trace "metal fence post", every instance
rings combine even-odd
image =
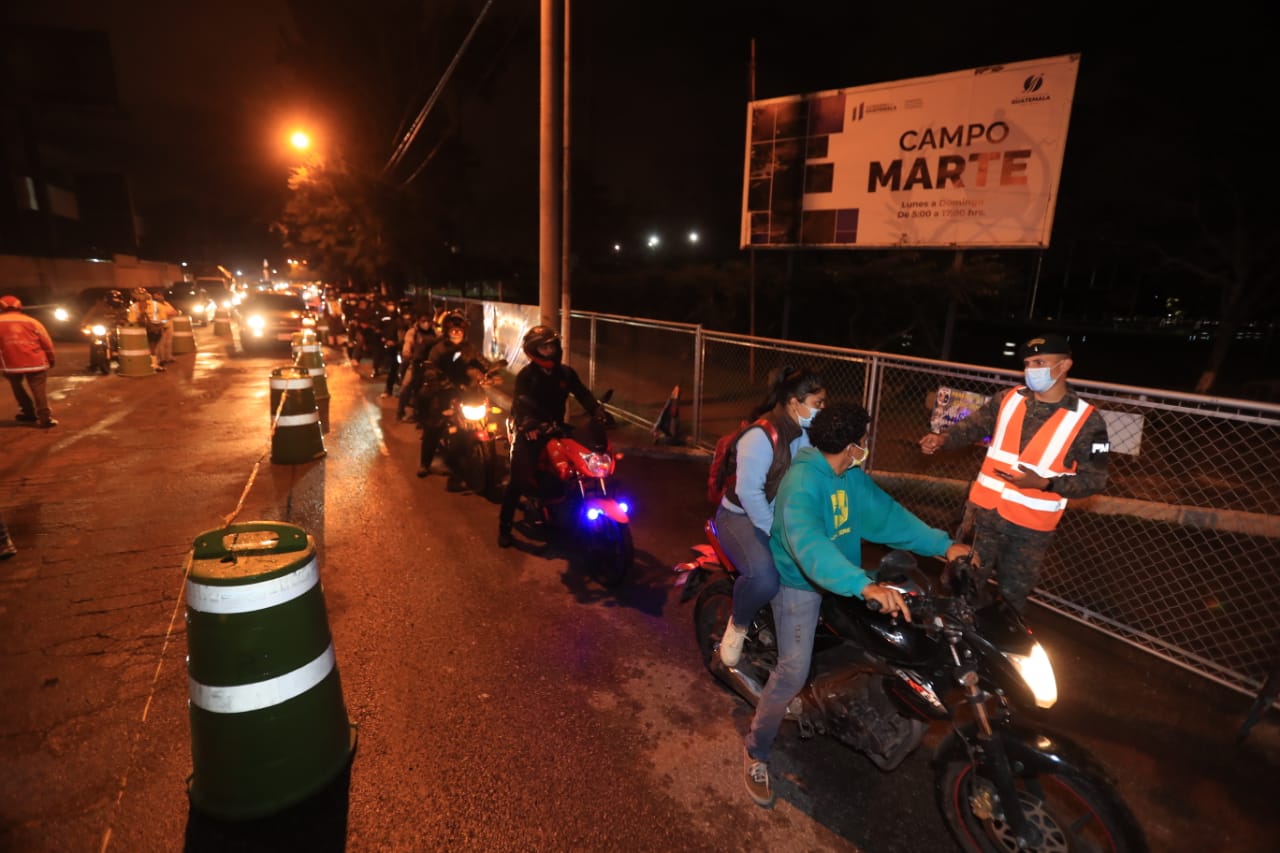
[[[700,444],[702,423],[701,418],[701,402],[703,398],[703,364],[705,356],[705,351],[702,325],[698,324],[694,331],[693,387],[692,391],[693,409],[693,427],[692,446],[696,447]]]

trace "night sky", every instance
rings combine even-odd
[[[845,2],[578,2],[573,3],[575,238],[594,243],[636,241],[650,229],[700,229],[712,254],[736,253],[750,44],[755,36],[757,98],[868,84],[1067,53],[1082,53],[1055,241],[1085,213],[1118,197],[1147,194],[1184,179],[1208,159],[1235,160],[1252,153],[1276,76],[1261,49],[1275,30],[1245,3],[1215,3],[1193,17],[1164,6],[1158,16],[1124,10],[1121,4],[942,3],[876,4]],[[110,32],[121,106],[130,120],[132,176],[140,209],[194,205],[218,233],[208,242],[224,253],[257,238],[278,209],[289,163],[279,145],[284,129],[297,116],[321,123],[332,138],[378,163],[392,150],[396,117],[411,116],[438,80],[468,24],[485,3],[315,2],[294,5],[335,32],[333,43],[310,54],[311,72],[281,47],[298,30],[286,0],[167,1],[15,0],[17,19]],[[413,181],[416,188],[455,207],[463,241],[480,251],[537,260],[538,3],[534,0],[497,0],[438,111],[414,146],[402,176],[444,138],[444,152]],[[406,49],[406,21],[431,30]],[[248,262],[260,246],[233,259]]]

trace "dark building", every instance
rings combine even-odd
[[[114,254],[137,254],[139,237],[126,168],[128,118],[119,105],[111,44],[106,32],[12,24],[0,36],[0,170],[6,191],[0,198],[0,253],[29,256],[110,258]]]

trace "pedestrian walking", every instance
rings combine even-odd
[[[47,395],[47,372],[54,367],[56,359],[52,340],[46,328],[37,320],[22,313],[22,303],[15,295],[0,296],[0,369],[8,380],[20,409],[16,419],[22,422],[32,422],[43,428],[52,428],[59,423],[52,416]]]
[[[1099,411],[1077,395],[1066,379],[1074,361],[1068,339],[1055,333],[1033,337],[1021,346],[1025,384],[992,396],[987,403],[943,433],[929,433],[918,441],[923,453],[931,455],[939,450],[973,446],[989,436],[990,440],[983,464],[970,490],[962,529],[971,529],[975,563],[993,569],[1003,596],[1020,612],[1038,580],[1041,566],[1068,500],[1096,495],[1106,487],[1110,446],[1106,423]]]
[[[167,296],[163,290],[152,291],[152,310],[153,314],[152,321],[160,326],[160,335],[155,352],[158,366],[175,362],[173,355],[173,318],[179,315],[179,310],[167,300]]]
[[[145,328],[153,369],[162,372],[167,369],[159,362],[158,351],[163,329],[159,321],[157,304],[152,294],[144,288],[134,288],[132,295],[134,300],[129,308],[127,319],[129,325]]]

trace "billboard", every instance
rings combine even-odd
[[[1041,248],[1048,247],[1079,60],[1074,54],[886,83],[750,102],[747,111],[747,142],[741,241],[743,248]]]

